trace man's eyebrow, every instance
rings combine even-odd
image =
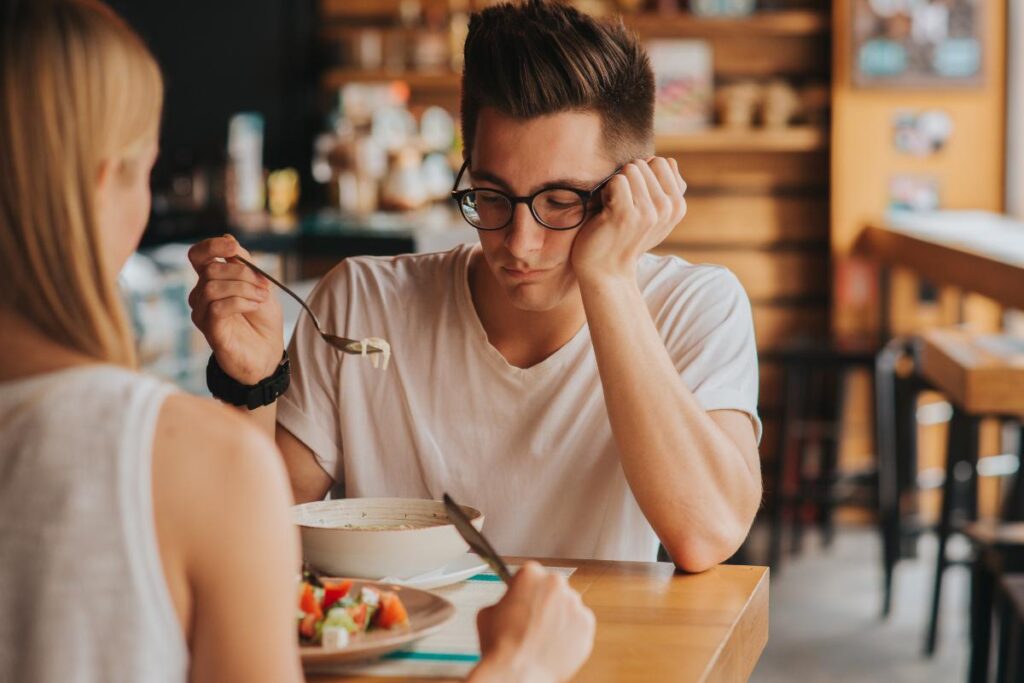
[[[557,178],[545,182],[531,189],[528,194],[533,194],[540,191],[554,187],[575,189],[583,191],[589,191],[598,181],[588,182],[575,178]],[[497,174],[486,170],[471,170],[470,175],[474,182],[481,181],[492,183],[511,193],[511,185]]]
[[[508,183],[498,175],[489,171],[485,170],[470,169],[470,174],[471,178],[474,182],[479,181],[488,182],[499,186],[502,188],[511,192],[510,184]]]

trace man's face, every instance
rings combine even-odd
[[[499,190],[513,196],[528,196],[551,184],[589,190],[615,170],[616,164],[605,155],[600,116],[593,113],[562,113],[521,121],[511,119],[490,108],[484,108],[478,116],[470,168],[470,181],[473,187]],[[489,270],[514,307],[526,311],[547,311],[556,307],[576,290],[576,281],[570,262],[572,246],[579,229],[553,231],[536,222],[527,205],[516,204],[511,224],[500,230],[478,231],[483,253]]]

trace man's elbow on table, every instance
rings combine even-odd
[[[730,520],[722,522],[716,529],[705,529],[701,534],[679,534],[674,538],[663,538],[662,542],[677,569],[689,573],[698,573],[706,571],[728,559],[738,551],[747,537],[756,514],[757,506],[753,506],[752,511],[739,513]]]
[[[665,548],[678,570],[688,573],[701,573],[714,567],[731,557],[743,542],[728,544],[714,543],[704,539],[698,540],[686,539],[681,542],[670,543],[664,542]]]

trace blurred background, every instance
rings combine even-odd
[[[646,43],[657,75],[657,154],[677,158],[688,184],[689,213],[658,251],[726,266],[738,275],[752,301],[760,355],[765,505],[750,539],[734,561],[773,566],[771,638],[754,680],[870,681],[981,680],[1014,673],[1017,638],[1013,576],[1022,569],[1024,495],[1017,491],[1024,395],[1024,229],[1015,219],[1024,209],[1022,117],[1024,22],[1015,3],[982,0],[574,0],[583,12],[622,19]],[[470,13],[489,4],[484,0],[109,0],[147,40],[164,68],[168,91],[150,224],[122,279],[148,368],[202,394],[208,347],[190,325],[186,296],[194,281],[184,254],[194,240],[230,232],[302,294],[344,256],[434,251],[477,239],[447,199],[461,156],[458,106],[463,42]],[[292,326],[298,308],[283,300]]]

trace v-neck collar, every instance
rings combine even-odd
[[[479,244],[463,245],[454,265],[454,272],[456,299],[462,319],[466,324],[473,345],[493,368],[500,373],[523,379],[543,377],[562,370],[567,363],[589,339],[589,327],[586,321],[566,343],[542,361],[528,368],[522,368],[511,364],[491,343],[473,304],[469,281],[469,267],[475,253],[480,250]]]

